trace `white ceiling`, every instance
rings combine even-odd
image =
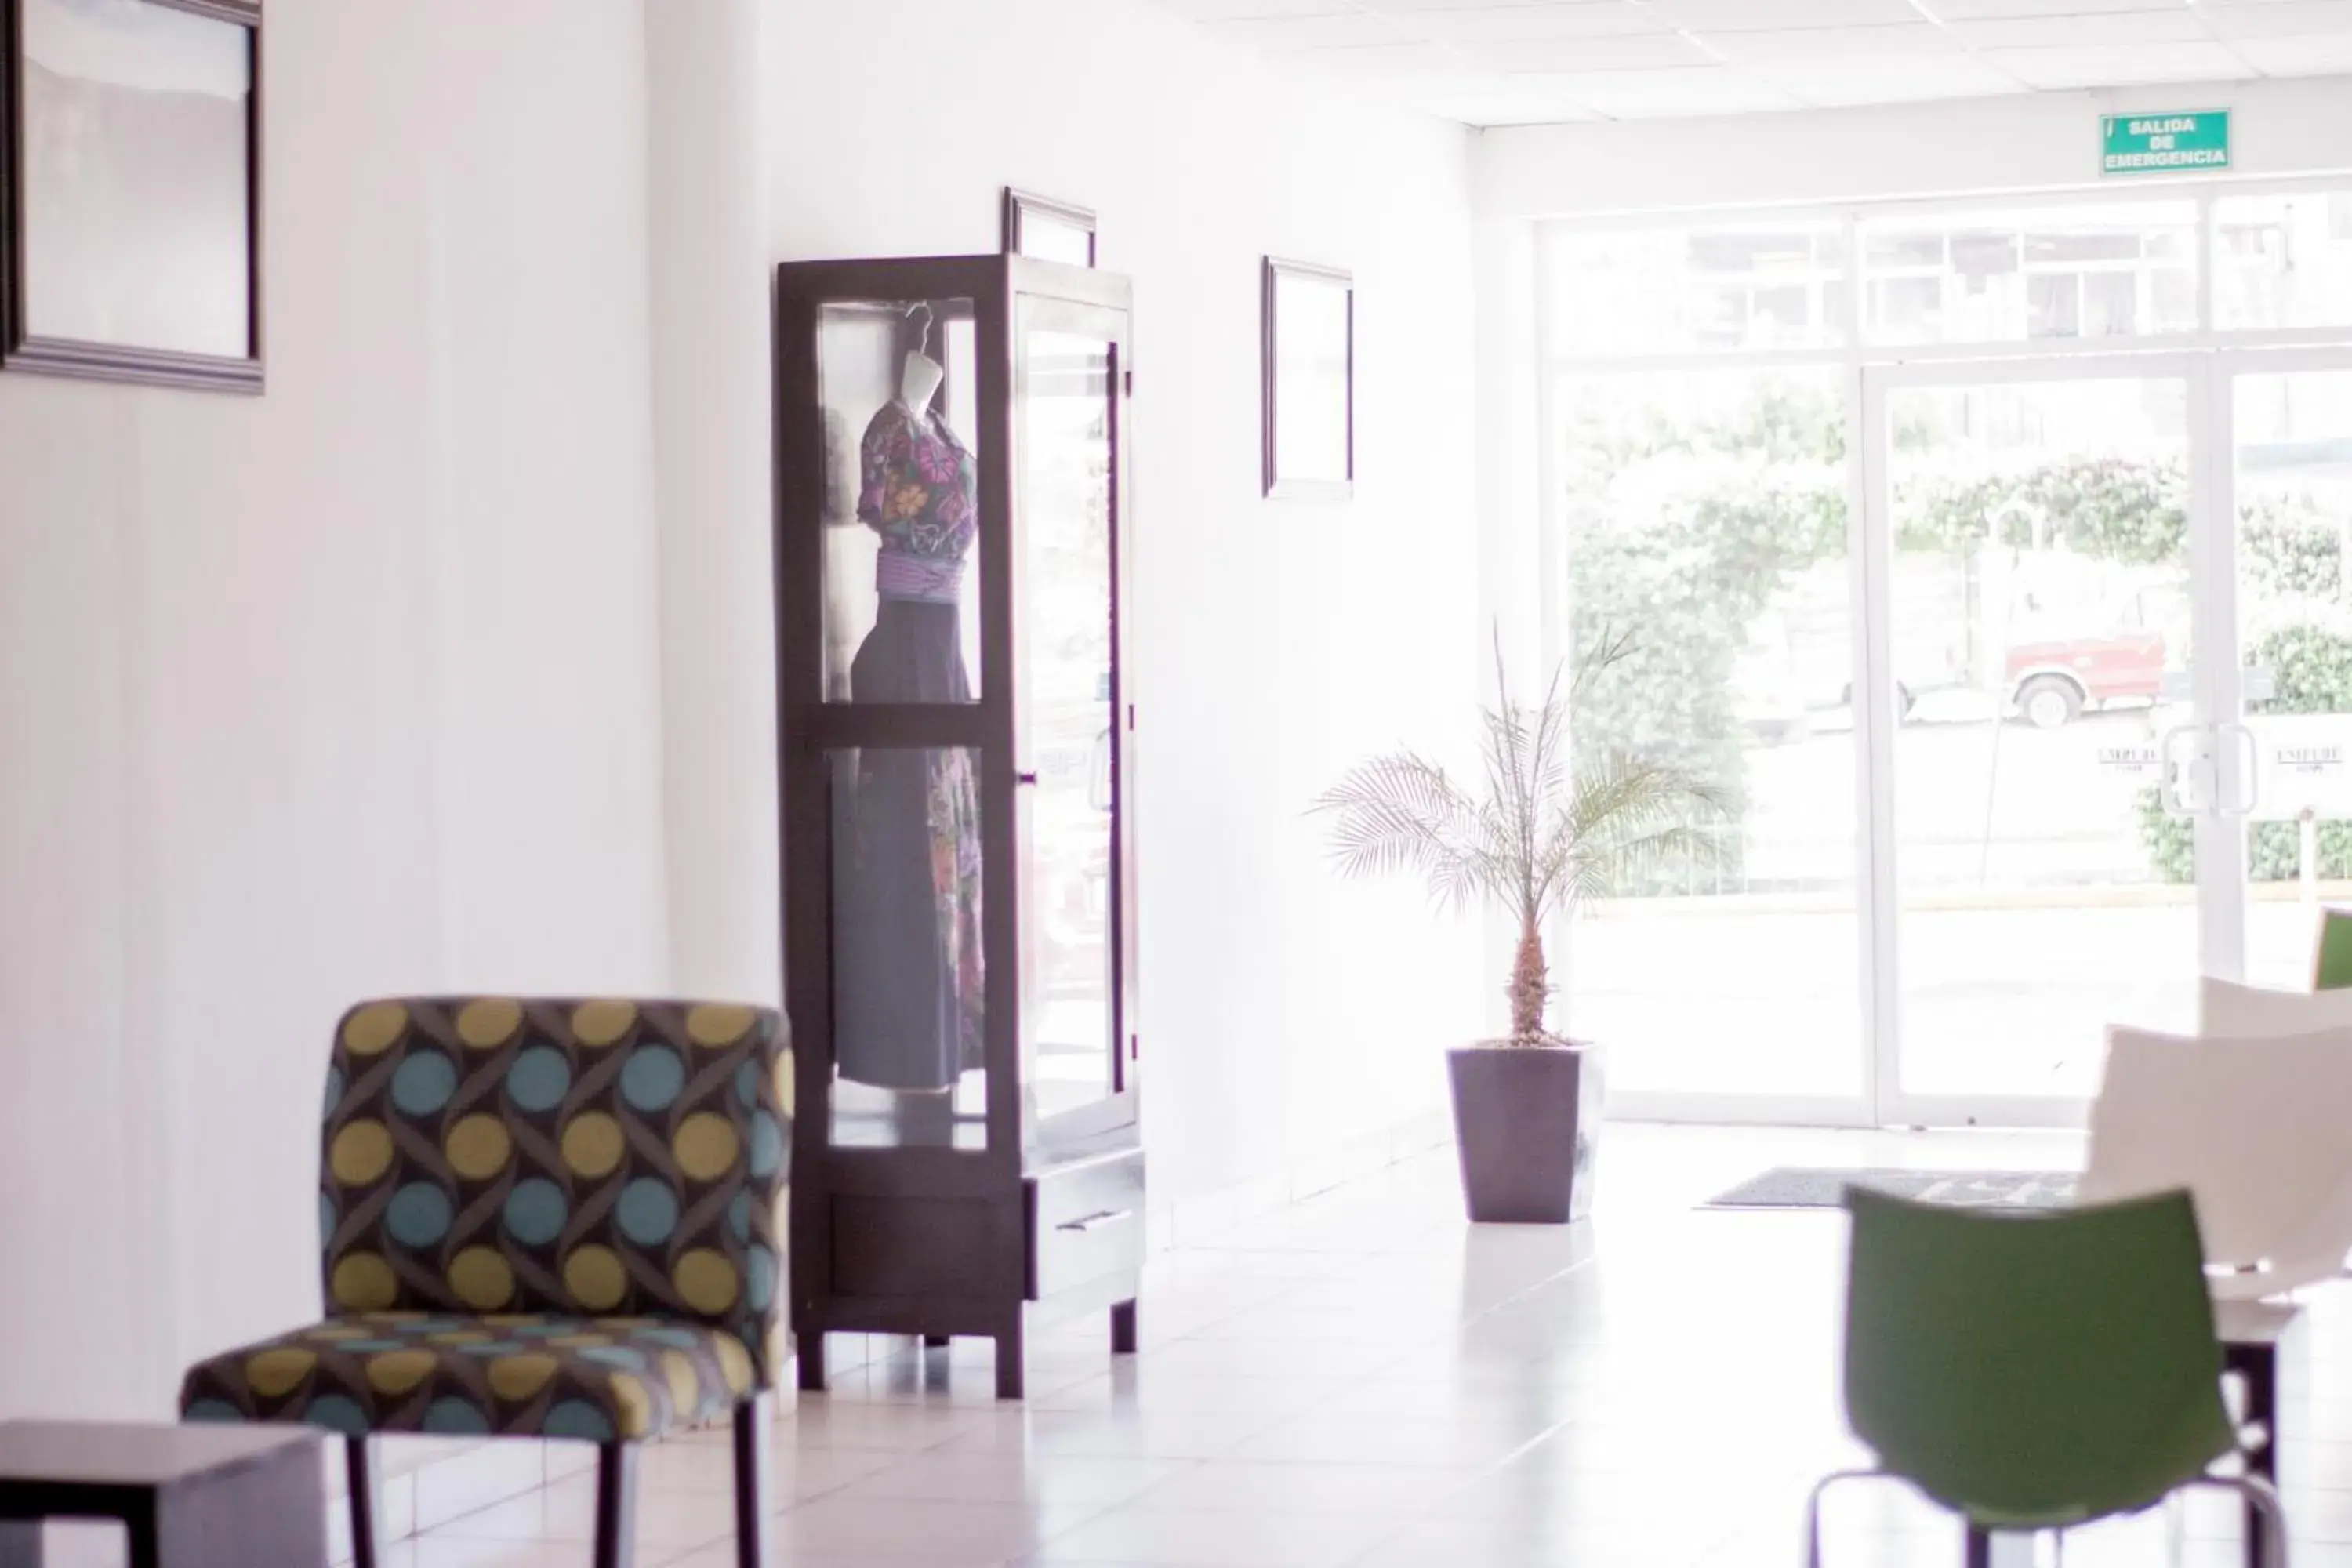
[[[1358,80],[1384,98],[1475,125],[1723,114],[2153,83],[2352,72],[2352,0],[1161,0],[1210,30],[1284,59]]]

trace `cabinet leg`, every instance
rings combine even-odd
[[[938,1349],[950,1347],[951,1341],[950,1335],[927,1335],[922,1336],[922,1342],[925,1349]]]
[[[804,1392],[824,1393],[827,1384],[825,1363],[825,1335],[821,1331],[800,1336],[796,1350],[798,1388]]]
[[[1020,1311],[1017,1308],[1008,1324],[996,1334],[996,1393],[1000,1400],[1018,1400],[1025,1397],[1025,1359],[1024,1326]]]
[[[1139,1347],[1139,1302],[1133,1299],[1113,1305],[1110,1310],[1111,1349],[1114,1354],[1129,1355],[1137,1353]]]

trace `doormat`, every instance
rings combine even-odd
[[[1843,1207],[1845,1188],[1852,1184],[1922,1203],[1969,1208],[2056,1209],[2073,1205],[2077,1173],[2042,1171],[2002,1172],[1958,1172],[1882,1168],[1856,1169],[1785,1167],[1772,1169],[1710,1199],[1703,1207],[1727,1209],[1754,1208],[1802,1209]]]

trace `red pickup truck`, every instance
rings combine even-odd
[[[2167,640],[2145,591],[2126,600],[2114,624],[2104,633],[2073,637],[2040,637],[2011,643],[2006,655],[2006,680],[2016,710],[2035,728],[2057,729],[2074,721],[2087,706],[2122,700],[2155,700],[2162,692],[2168,656]]]

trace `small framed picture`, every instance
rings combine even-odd
[[[1003,252],[1089,268],[1097,266],[1097,214],[1083,206],[1006,186],[1003,194]]]
[[[254,393],[261,389],[261,0],[0,0],[0,368]]]
[[[1264,493],[1272,499],[1346,500],[1353,494],[1353,285],[1351,273],[1336,268],[1266,257],[1264,261],[1262,314]]]

